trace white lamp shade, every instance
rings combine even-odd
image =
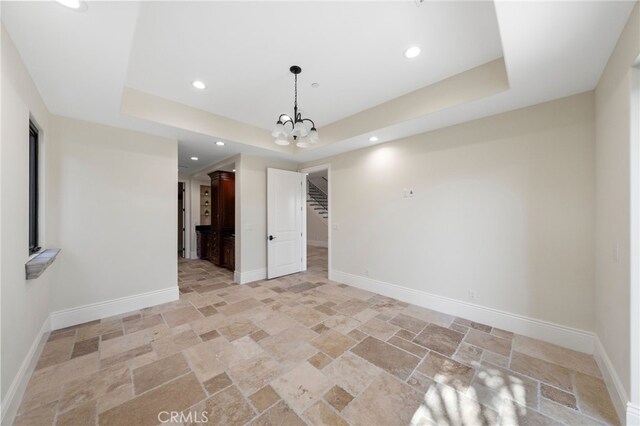
[[[305,139],[300,139],[296,144],[297,147],[302,148],[306,148],[310,147],[310,144],[307,138],[303,138]]]
[[[308,132],[307,128],[306,127],[303,122],[299,121],[295,123],[293,130],[291,133],[294,136],[298,137],[298,138],[307,136]]]
[[[275,142],[277,145],[286,146],[290,144],[290,141],[284,137],[278,137],[275,141]]]
[[[286,136],[285,128],[283,123],[279,122],[274,126],[274,129],[272,133],[273,138],[278,138]]]
[[[309,133],[309,139],[312,144],[314,144],[318,142],[319,141],[319,137],[318,132],[314,129],[312,129]]]

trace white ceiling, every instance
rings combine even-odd
[[[289,71],[290,65],[300,65],[303,71],[299,78],[299,105],[319,127],[502,56],[501,46],[493,2],[429,2],[418,8],[412,1],[392,2],[271,2],[252,3],[240,2],[167,2],[142,4],[140,11],[128,68],[127,86],[266,129],[272,129],[279,113],[293,113],[293,76]],[[422,54],[413,61],[402,56],[405,49],[414,44],[422,47]],[[201,92],[190,85],[193,80],[204,81],[209,88]],[[310,86],[314,81],[321,85],[315,89]]]
[[[593,89],[633,7],[633,1],[568,1],[426,2],[419,8],[414,1],[366,2],[89,2],[87,12],[75,12],[52,2],[1,2],[1,17],[51,113],[179,139],[180,172],[190,174],[237,152],[252,152],[308,161],[370,145],[367,138],[361,136],[297,154],[281,154],[229,141],[222,150],[214,144],[215,138],[123,115],[120,110],[122,91],[127,86],[259,127],[270,128],[278,113],[291,110],[293,81],[287,67],[295,63],[303,67],[300,83],[300,106],[321,126],[504,55],[511,90],[374,131],[382,142]],[[414,42],[422,47],[423,54],[411,62],[402,57],[403,50]],[[196,91],[189,83],[198,78],[209,84],[206,91]],[[311,89],[310,82],[320,82],[319,89]],[[187,159],[194,155],[200,158],[197,163]]]

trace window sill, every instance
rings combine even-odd
[[[57,256],[61,249],[46,249],[34,255],[29,259],[25,265],[26,279],[29,280],[37,278],[51,265]]]

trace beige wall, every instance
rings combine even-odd
[[[45,170],[49,169],[51,140],[50,133],[50,116],[3,25],[2,27],[1,64],[1,120],[2,124],[0,150],[0,194],[0,209],[1,221],[0,254],[1,274],[0,281],[1,319],[0,390],[4,415],[7,409],[7,394],[16,377],[25,358],[49,314],[49,295],[52,290],[50,270],[36,280],[25,280],[25,264],[29,258],[28,247],[28,184],[29,144],[29,122],[30,114],[40,127],[41,163]],[[47,194],[52,184],[42,176],[41,183],[42,192],[40,206],[40,244],[46,247],[51,240],[52,228],[50,203]],[[55,270],[59,265],[54,263],[50,269]]]
[[[631,388],[630,353],[630,226],[630,168],[631,118],[630,104],[632,85],[632,65],[640,53],[640,7],[637,3],[595,90],[596,130],[596,287],[596,332],[632,402],[638,404],[640,400],[637,380],[633,392]],[[616,260],[614,252],[618,246],[619,255]],[[637,301],[631,301],[637,311]]]
[[[313,245],[321,247],[326,247],[328,242],[328,224],[327,220],[322,218],[311,206],[307,205],[307,240],[309,245]]]
[[[476,304],[585,330],[594,330],[593,232],[594,172],[594,94],[590,92],[396,141],[318,161],[331,164],[332,218],[332,269],[463,301],[469,301],[469,289],[477,293]],[[402,190],[414,188],[415,197],[403,199]]]
[[[177,141],[60,117],[53,120],[57,159],[56,226],[56,244],[63,248],[52,301],[52,310],[56,311],[88,304],[177,286],[177,239],[175,229],[177,221]]]
[[[1,330],[0,393],[2,397],[2,423],[8,422],[21,396],[20,375],[29,376],[28,353],[37,346],[40,331],[47,331],[47,320],[51,312],[177,286],[176,192],[177,170],[177,141],[50,115],[8,35],[2,26],[2,57],[0,173],[0,225],[2,229],[0,240],[0,301]],[[28,259],[28,128],[30,115],[40,128],[41,156],[40,172],[41,186],[41,247],[63,249],[58,258],[37,280],[25,280],[25,264]]]

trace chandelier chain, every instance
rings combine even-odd
[[[298,114],[297,113],[297,74],[294,74],[294,106],[296,111],[294,113]],[[297,117],[294,117],[294,120],[297,120]]]

